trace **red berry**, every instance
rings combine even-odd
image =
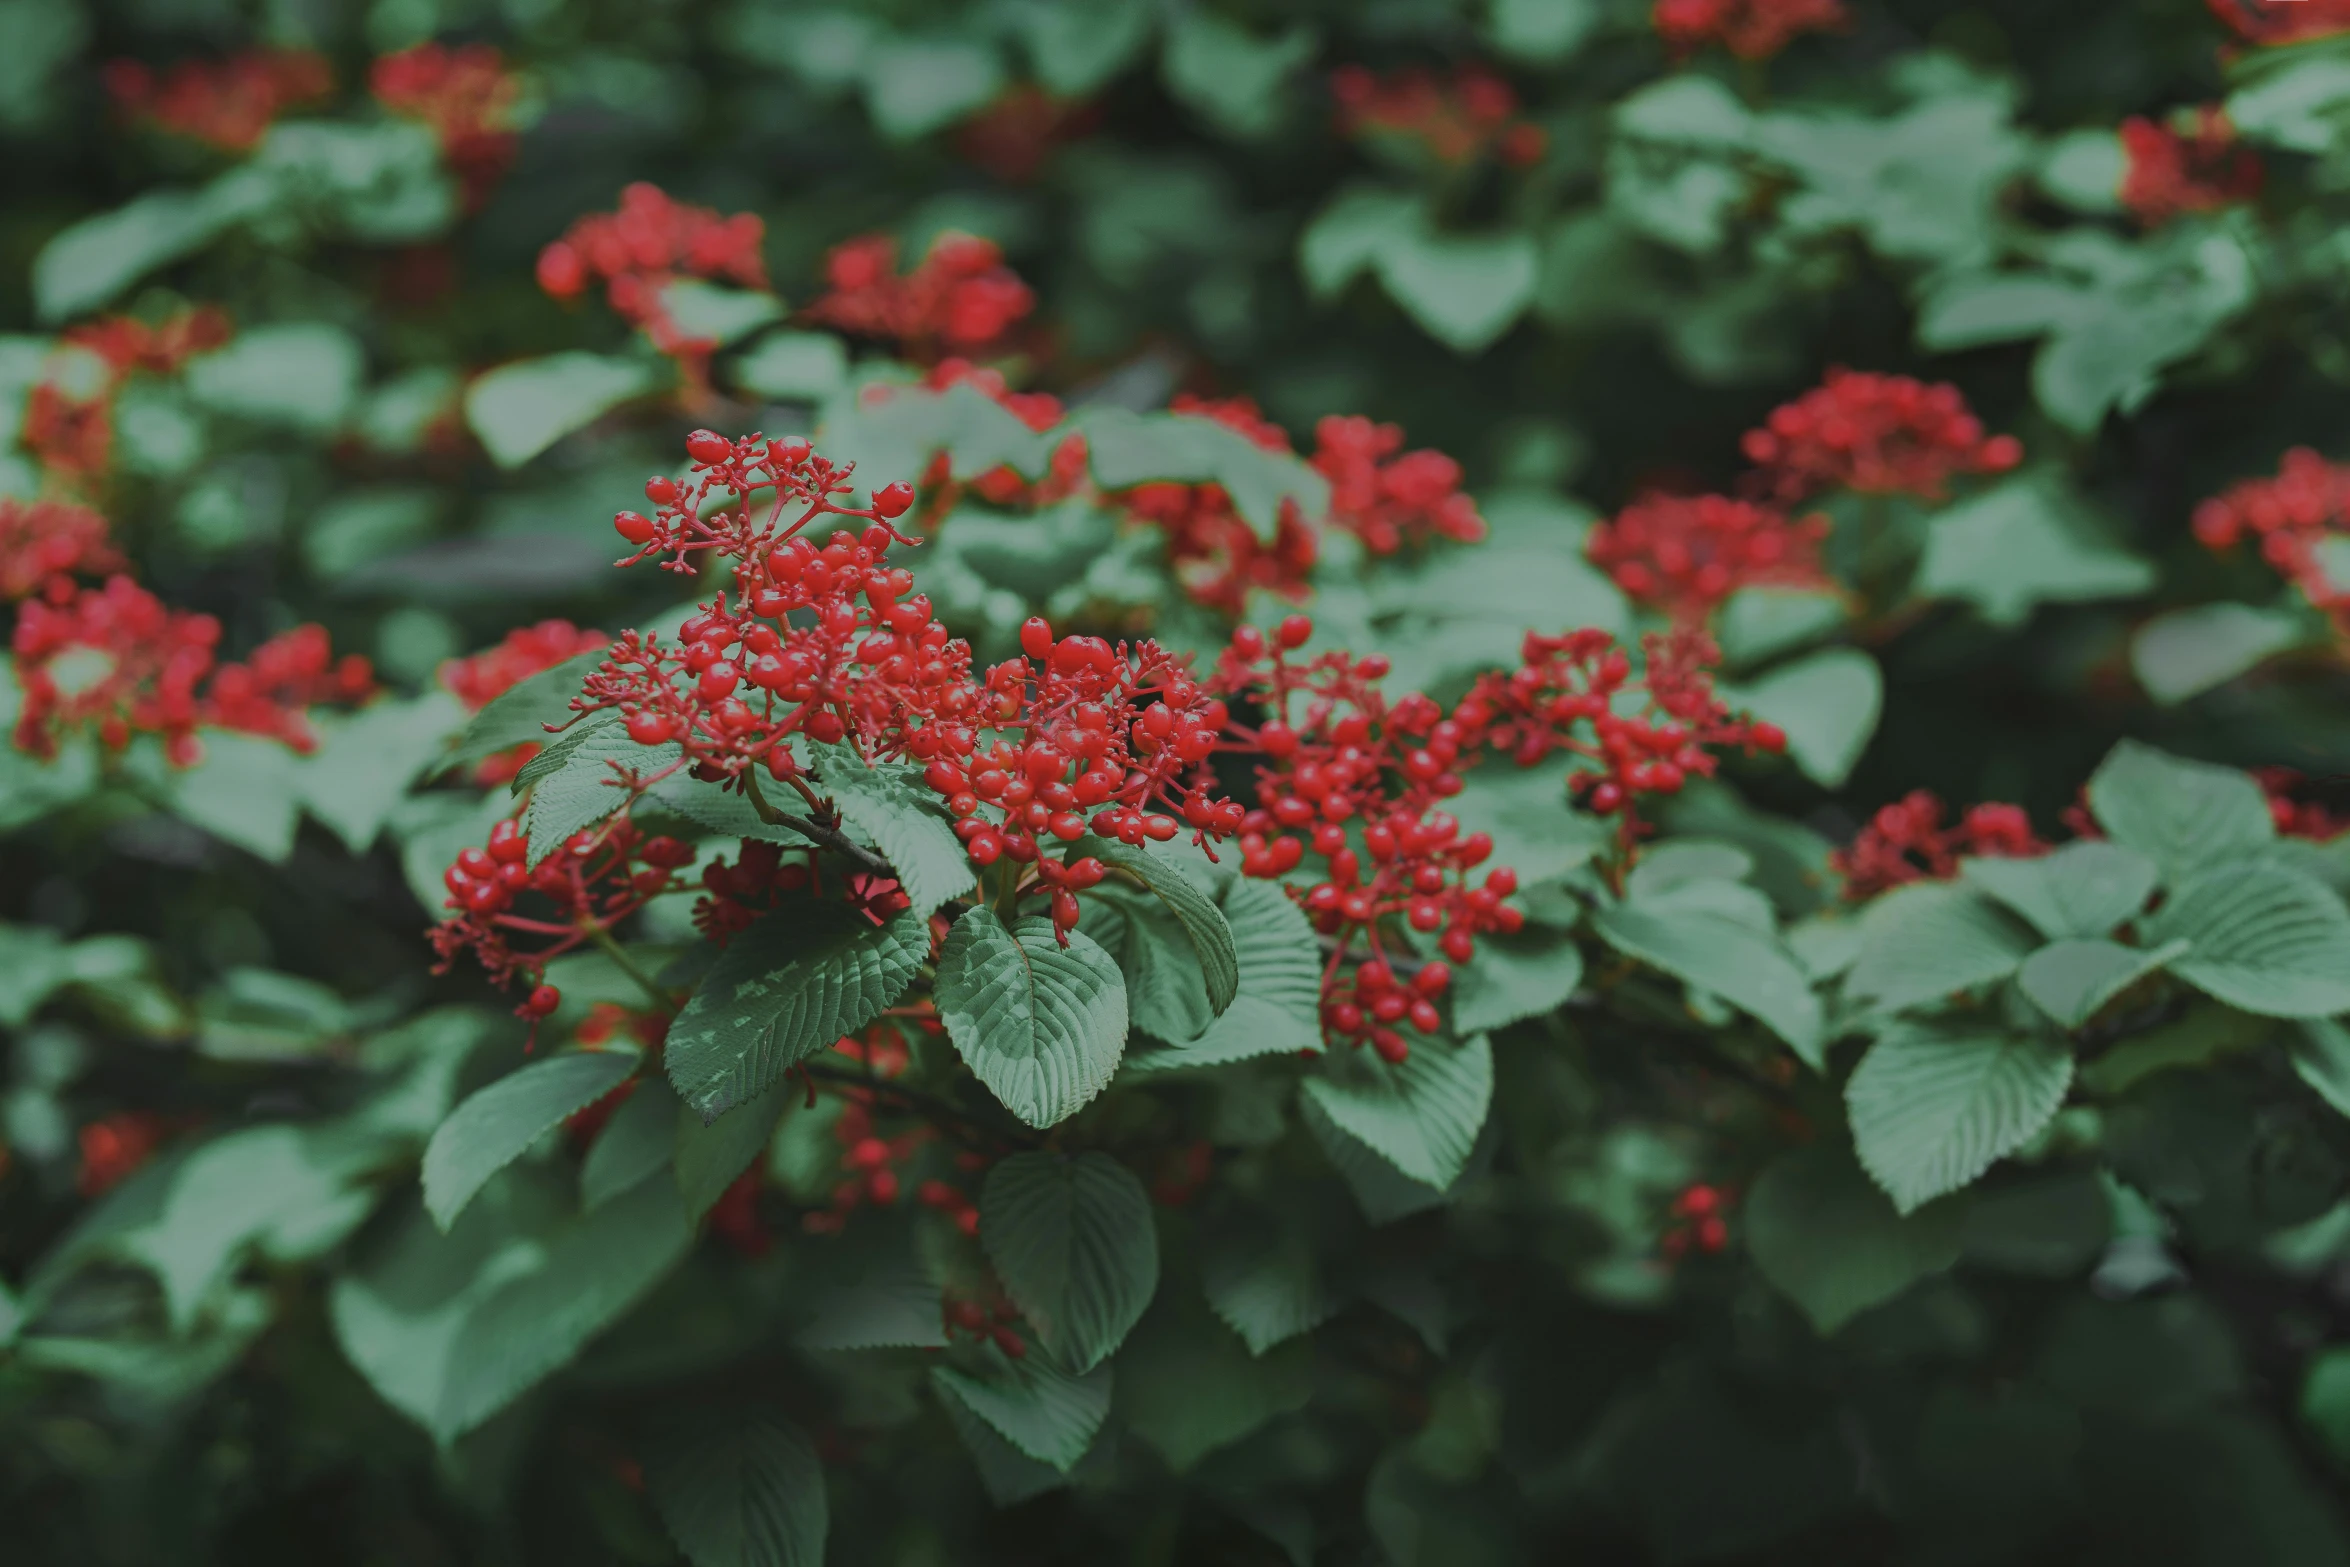
[[[915,494],[913,487],[904,481],[896,481],[872,493],[872,507],[881,517],[893,519],[904,515],[912,506]]]
[[[685,445],[689,456],[699,464],[714,465],[728,460],[733,455],[733,444],[723,436],[711,430],[699,429],[688,435]]]
[[[632,511],[622,511],[615,515],[614,525],[617,532],[630,543],[640,545],[650,542],[656,534],[656,526],[651,519]]]
[[[1293,650],[1302,646],[1312,637],[1312,622],[1308,617],[1294,613],[1284,618],[1277,627],[1276,636],[1282,648]]]
[[[1050,623],[1041,617],[1032,617],[1022,625],[1019,635],[1020,643],[1024,653],[1030,658],[1040,660],[1048,658],[1054,646],[1054,637]]]
[[[556,1010],[561,1001],[560,991],[554,986],[542,984],[534,988],[519,1010],[531,1019],[544,1018]]]
[[[679,486],[670,477],[657,475],[647,480],[644,487],[647,498],[656,505],[667,505],[675,502],[680,496]]]

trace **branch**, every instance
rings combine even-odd
[[[847,858],[870,874],[900,880],[888,861],[852,841],[839,831],[776,809],[764,800],[753,773],[747,770],[742,775],[746,797],[762,821],[790,828],[820,845],[831,849]]]
[[[912,1087],[868,1076],[865,1072],[848,1070],[817,1061],[806,1061],[796,1068],[814,1079],[860,1089],[897,1100],[909,1110],[917,1111],[943,1128],[959,1128],[973,1138],[1012,1143],[1029,1148],[1042,1142],[1038,1137],[1007,1134],[1003,1129],[985,1124],[942,1097]]]

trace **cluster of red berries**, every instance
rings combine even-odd
[[[2350,0],[2205,0],[2209,9],[2248,42],[2260,45],[2277,45],[2298,42],[2350,31]]]
[[[1312,465],[1331,482],[1330,521],[1359,537],[1372,555],[1391,556],[1407,544],[1422,545],[1437,537],[1465,543],[1481,542],[1487,530],[1472,498],[1461,490],[1462,469],[1454,459],[1430,448],[1403,452],[1403,431],[1393,424],[1378,424],[1365,417],[1331,415],[1318,421]]]
[[[0,600],[15,601],[40,593],[56,604],[74,593],[73,577],[78,574],[98,575],[120,570],[125,563],[112,544],[106,518],[92,509],[65,501],[0,497]]]
[[[1116,647],[1096,636],[1055,637],[1048,621],[1033,617],[1019,633],[1024,656],[989,670],[977,713],[992,742],[960,747],[961,729],[933,724],[909,737],[908,750],[928,759],[924,780],[944,798],[972,862],[984,868],[1004,859],[1022,867],[1027,890],[1046,894],[1053,922],[1062,938],[1078,921],[1077,893],[1099,882],[1105,872],[1100,861],[1087,855],[1065,865],[1044,852],[1052,841],[1073,842],[1091,832],[1131,845],[1170,840],[1189,827],[1196,841],[1224,837],[1239,828],[1243,809],[1208,792],[1210,760],[1228,718],[1224,703],[1192,678],[1184,664],[1151,642]]]
[[[521,975],[536,985],[517,1012],[535,1020],[552,1012],[561,999],[553,987],[535,983],[548,961],[607,931],[677,884],[676,872],[693,859],[693,848],[672,837],[646,834],[623,815],[575,833],[533,869],[529,841],[516,819],[499,822],[484,846],[465,849],[443,874],[452,915],[433,928],[429,936],[439,961],[435,972],[445,972],[459,953],[472,951],[495,984],[506,985]],[[516,913],[517,899],[528,892],[551,904],[551,917]],[[545,944],[517,951],[515,937],[541,938]]]
[[[2253,768],[2252,774],[2265,793],[2279,835],[2324,843],[2350,830],[2350,818],[2336,813],[2324,803],[2300,797],[2309,779],[2296,769],[2279,766]]]
[[[808,320],[854,335],[890,341],[911,358],[926,359],[942,354],[971,353],[995,344],[1034,308],[1034,293],[1005,265],[995,242],[951,231],[935,237],[921,262],[909,274],[898,273],[896,241],[885,235],[859,236],[832,249],[825,264],[829,290],[807,309]]]
[[[479,710],[515,685],[582,652],[607,645],[611,638],[599,630],[580,628],[563,619],[550,619],[510,631],[498,644],[473,655],[444,662],[439,671],[440,683],[471,710]],[[542,748],[536,742],[527,742],[484,758],[474,769],[475,782],[490,786],[506,783]]]
[[[2135,116],[2124,121],[2118,133],[2128,162],[2119,189],[2119,200],[2147,226],[2157,226],[2183,214],[2214,211],[2257,197],[2263,182],[2263,167],[2256,152],[2242,144],[2221,108],[2208,105],[2193,110],[2184,127]]]
[[[1863,901],[1896,886],[1924,879],[1947,879],[1957,874],[1961,857],[2030,858],[2047,852],[2021,807],[1992,801],[1969,807],[1955,824],[1944,826],[1945,804],[1930,791],[1918,790],[1878,810],[1850,844],[1833,854],[1832,865],[1844,879],[1847,900]]]
[[[1719,495],[1681,496],[1659,494],[1640,499],[1594,527],[1586,539],[1586,553],[1632,600],[1663,609],[1678,623],[1701,624],[1738,588],[1759,584],[1806,585],[1822,581],[1818,552],[1830,524],[1824,514],[1793,518],[1778,508]]]
[[[1724,1250],[1730,1237],[1725,1215],[1729,1196],[1716,1186],[1701,1183],[1690,1185],[1676,1195],[1671,1205],[1672,1221],[1660,1238],[1659,1247],[1667,1258],[1678,1258],[1693,1249],[1704,1254],[1716,1254]]]
[[[955,128],[955,146],[964,159],[998,179],[1021,185],[1033,179],[1060,146],[1090,131],[1101,117],[1097,103],[1058,97],[1029,82],[1012,86]]]
[[[1717,43],[1740,59],[1763,60],[1775,56],[1803,33],[1839,29],[1849,21],[1841,0],[1655,0],[1651,14],[1655,31],[1675,54],[1685,55]]]
[[[1008,1357],[1015,1360],[1023,1358],[1026,1351],[1025,1341],[1012,1325],[1021,1319],[1018,1311],[1005,1299],[986,1302],[966,1297],[947,1297],[942,1306],[943,1325],[948,1338],[960,1333],[980,1342],[992,1342]]]
[[[1007,463],[970,479],[969,489],[996,506],[1034,508],[1051,504],[1075,493],[1086,482],[1088,450],[1083,435],[1071,433],[1056,446],[1047,474],[1032,482]],[[1042,434],[1060,423],[1065,412],[1060,400],[1048,392],[1012,390],[1002,371],[952,356],[932,367],[922,383],[927,390],[942,391],[957,385],[969,385],[1016,416],[1030,429]],[[953,511],[954,486],[949,452],[941,450],[923,476],[922,487],[932,494],[931,515],[942,516]],[[867,390],[868,398],[885,399],[891,389],[879,384]]]
[[[912,1158],[937,1135],[929,1126],[918,1126],[887,1139],[876,1133],[872,1111],[860,1090],[847,1090],[831,1131],[842,1148],[839,1164],[842,1178],[834,1185],[828,1208],[807,1213],[801,1223],[811,1233],[839,1233],[849,1214],[862,1205],[891,1206],[900,1198],[903,1183],[897,1167]]]
[[[1637,682],[1632,657],[1605,630],[1585,629],[1554,637],[1529,632],[1523,640],[1519,669],[1482,675],[1454,714],[1464,730],[1511,754],[1520,767],[1535,765],[1556,751],[1588,762],[1568,775],[1568,788],[1583,809],[1619,819],[1618,848],[1628,859],[1644,829],[1636,811],[1641,796],[1677,794],[1690,778],[1715,774],[1720,750],[1734,748],[1774,754],[1785,751],[1786,737],[1775,725],[1735,713],[1716,693],[1709,669],[1719,660],[1718,648],[1701,631],[1686,627],[1643,637]],[[1629,698],[1636,689],[1641,699],[1637,711]]]
[[[165,1117],[146,1111],[124,1111],[82,1125],[77,1134],[80,1162],[76,1188],[84,1198],[95,1198],[116,1187],[148,1162],[171,1129]]]
[[[2285,452],[2276,478],[2242,481],[2196,507],[2191,524],[2197,540],[2213,551],[2227,551],[2248,537],[2255,540],[2262,560],[2295,585],[2312,605],[2330,616],[2338,629],[2350,634],[2350,582],[2336,582],[2326,569],[2324,543],[2350,531],[2350,465],[2331,463],[2313,449],[2298,447]]]
[[[1169,565],[1191,599],[1233,617],[1242,614],[1251,591],[1262,589],[1293,599],[1302,599],[1308,591],[1308,576],[1318,555],[1317,535],[1293,502],[1285,502],[1279,511],[1275,539],[1265,543],[1237,510],[1225,488],[1215,483],[1152,482],[1132,487],[1115,497],[1130,516],[1158,528],[1166,535]],[[1254,402],[1244,397],[1214,401],[1181,394],[1172,401],[1171,412],[1210,419],[1236,430],[1266,450],[1288,454],[1293,449],[1285,431],[1262,418]]]
[[[1385,961],[1374,959],[1358,964],[1349,981],[1334,976],[1320,1003],[1325,1037],[1358,1046],[1367,1041],[1384,1060],[1396,1065],[1408,1058],[1409,1046],[1394,1025],[1405,1022],[1423,1034],[1436,1034],[1443,1024],[1436,1003],[1449,987],[1451,968],[1443,962],[1426,962],[1403,980]]]
[[[286,109],[325,98],[334,90],[332,70],[323,56],[308,50],[254,50],[217,61],[183,60],[160,71],[128,58],[107,62],[102,79],[119,112],[127,119],[230,153],[247,153],[257,146],[275,119]]]
[[[707,340],[690,337],[674,320],[662,299],[665,286],[683,277],[722,280],[761,290],[769,285],[763,254],[764,222],[751,212],[724,217],[711,209],[677,202],[653,184],[638,182],[624,188],[617,213],[585,215],[540,253],[536,266],[537,282],[548,295],[563,300],[577,298],[594,280],[603,279],[607,302],[622,317],[646,333],[657,349],[697,368],[715,346]]]
[[[368,662],[357,654],[334,660],[323,629],[307,625],[265,643],[243,664],[218,664],[219,623],[208,615],[172,610],[126,576],[114,576],[99,588],[82,589],[59,601],[31,599],[21,609],[11,642],[23,698],[13,738],[18,748],[48,758],[68,732],[91,730],[109,750],[120,750],[139,732],[159,735],[174,766],[192,765],[201,755],[195,731],[205,724],[278,738],[300,751],[313,745],[302,709],[320,702],[359,702],[375,690]],[[59,679],[61,662],[70,670],[67,681]]]
[[[452,47],[429,41],[374,60],[370,73],[370,88],[375,98],[392,113],[420,121],[434,132],[445,164],[457,176],[468,210],[478,210],[515,158],[523,84],[494,46],[478,43]]]
[[[1831,367],[1822,385],[1771,412],[1763,427],[1747,432],[1741,444],[1747,458],[1761,467],[1761,486],[1780,504],[1791,504],[1832,488],[1866,494],[1906,494],[1925,499],[1942,499],[1950,479],[1960,473],[1991,474],[2012,470],[2022,460],[2022,445],[2009,435],[1989,436],[1954,385]]]
[[[19,440],[51,477],[70,489],[86,488],[103,476],[111,464],[114,405],[128,379],[136,374],[175,374],[188,359],[226,344],[233,328],[226,314],[212,307],[192,307],[152,325],[130,315],[109,317],[67,330],[40,381],[27,394]]]
[[[1350,137],[1382,136],[1408,140],[1437,163],[1457,166],[1491,153],[1507,165],[1524,166],[1538,161],[1547,147],[1547,134],[1540,126],[1517,117],[1519,100],[1507,81],[1477,64],[1458,67],[1446,78],[1416,66],[1380,75],[1355,64],[1334,70],[1330,79],[1341,133]]]

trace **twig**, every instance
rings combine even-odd
[[[857,844],[838,831],[776,809],[765,801],[752,773],[745,771],[742,775],[747,798],[762,821],[791,828],[813,841],[843,855],[868,873],[896,880],[900,879],[888,861]]]
[[[663,1012],[674,1015],[678,1010],[678,1003],[671,992],[661,985],[630,958],[615,938],[601,925],[586,927],[586,935],[599,946],[621,971],[657,1002]]]

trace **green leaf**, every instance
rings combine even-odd
[[[2100,537],[2096,523],[2076,496],[2047,476],[2023,476],[1942,511],[1931,519],[1913,590],[1925,598],[1957,598],[1974,604],[1988,622],[2001,627],[2020,626],[2034,606],[2132,596],[2146,591],[2155,581],[2151,564]]]
[[[257,327],[237,334],[226,346],[191,360],[185,372],[187,388],[195,403],[214,412],[322,436],[332,433],[347,419],[356,401],[365,360],[359,341],[342,328],[317,322]]]
[[[1070,422],[1086,438],[1091,477],[1105,490],[1121,490],[1146,482],[1220,483],[1260,539],[1270,542],[1275,537],[1283,503],[1294,502],[1307,517],[1318,517],[1328,509],[1328,480],[1293,455],[1265,450],[1238,431],[1202,415],[1172,413],[1138,414],[1114,406],[1092,405]]]
[[[1145,0],[1030,0],[1009,17],[1020,35],[1040,84],[1053,94],[1069,97],[1089,95],[1137,59],[1148,42],[1155,11]]]
[[[438,1127],[424,1154],[422,1176],[425,1205],[437,1224],[446,1230],[479,1190],[494,1175],[569,1116],[603,1096],[635,1071],[637,1058],[624,1052],[580,1052],[556,1056],[527,1065],[470,1096]]]
[[[477,377],[465,391],[465,411],[468,425],[495,462],[502,468],[518,467],[610,411],[655,389],[661,373],[657,362],[572,351],[504,364]]]
[[[1579,945],[1565,934],[1530,928],[1512,936],[1488,935],[1479,940],[1471,962],[1455,968],[1450,992],[1452,1028],[1463,1034],[1483,1033],[1526,1018],[1545,1015],[1564,1005],[1581,982],[1585,966]]]
[[[1828,636],[1846,625],[1849,612],[1841,592],[1791,587],[1751,586],[1738,589],[1721,605],[1714,619],[1714,631],[1726,664],[1735,669],[1757,665]]]
[[[1171,1291],[1142,1320],[1117,1358],[1114,1408],[1122,1423],[1159,1453],[1173,1470],[1182,1474],[1211,1453],[1243,1439],[1277,1417],[1305,1406],[1312,1389],[1312,1351],[1302,1345],[1258,1357],[1188,1292]]]
[[[2120,1097],[2150,1075],[2184,1068],[2201,1069],[2261,1044],[2273,1030],[2270,1022],[2212,1002],[2197,1002],[2181,1016],[2144,1032],[2131,1034],[2080,1067],[2076,1077],[2083,1088],[2107,1098]]]
[[[660,287],[660,302],[677,331],[687,338],[722,345],[731,343],[783,316],[783,302],[765,290],[730,288],[693,278],[682,278]]]
[[[990,1349],[980,1370],[938,1365],[929,1372],[935,1388],[981,1420],[1026,1455],[1065,1473],[1082,1459],[1107,1416],[1112,1396],[1111,1367],[1101,1364],[1081,1377],[1071,1376],[1033,1353],[1017,1363]]]
[[[595,1209],[668,1167],[677,1141],[678,1100],[659,1076],[642,1077],[595,1137],[580,1170],[580,1206],[583,1211]]]
[[[943,1327],[941,1290],[925,1278],[911,1271],[878,1275],[853,1284],[824,1291],[815,1298],[813,1313],[794,1338],[802,1349],[819,1352],[893,1348],[946,1348],[948,1343]]]
[[[828,1523],[825,1477],[813,1446],[797,1428],[765,1410],[737,1408],[693,1411],[679,1416],[647,1454],[647,1486],[670,1534],[693,1567],[822,1567]]]
[[[1386,290],[1424,329],[1456,352],[1467,356],[1482,351],[1505,333],[1533,300],[1540,256],[1531,237],[1517,231],[1470,235],[1416,227],[1388,240],[1378,255],[1378,268]]]
[[[1149,1305],[1158,1285],[1159,1262],[1150,1202],[1138,1179],[1105,1154],[1032,1152],[1013,1155],[992,1167],[981,1192],[979,1238],[1008,1294],[1057,1360],[1075,1373],[1085,1373],[1114,1353]]]
[[[838,396],[848,381],[847,355],[839,339],[826,334],[780,331],[766,335],[732,365],[734,384],[763,397],[823,404]]]
[[[1003,86],[1003,66],[994,49],[981,41],[933,35],[895,38],[878,44],[866,52],[864,74],[866,101],[876,127],[891,141],[910,141],[955,122],[986,104]]]
[[[1320,1048],[1320,977],[1324,959],[1314,934],[1298,907],[1276,883],[1226,875],[1215,896],[1238,951],[1236,990],[1231,1004],[1195,1038],[1128,1058],[1137,1072],[1222,1065],[1263,1056]]]
[[[2122,210],[2119,193],[2128,168],[2128,158],[2118,135],[2108,129],[2072,131],[2051,139],[2039,163],[2035,178],[2042,191],[2077,212],[2113,216]]]
[[[1828,789],[1840,788],[1848,778],[1876,729],[1883,698],[1883,680],[1874,658],[1855,648],[1830,648],[1777,668],[1753,681],[1723,686],[1720,693],[1731,706],[1775,724],[1786,733],[1788,753],[1808,779]]]
[[[1169,93],[1226,134],[1244,140],[1262,139],[1277,128],[1294,96],[1284,89],[1289,75],[1312,59],[1319,43],[1315,29],[1301,24],[1272,39],[1262,39],[1211,11],[1186,7],[1170,15],[1167,39],[1161,55],[1162,79]]]
[[[674,1175],[689,1218],[698,1220],[742,1173],[765,1152],[790,1102],[790,1086],[778,1084],[708,1121],[682,1105],[674,1119]]]
[[[975,871],[936,792],[921,782],[919,769],[909,764],[869,764],[848,745],[809,745],[819,784],[855,837],[875,848],[892,866],[915,914],[925,917],[946,902],[970,891],[977,881]]]
[[[1916,332],[1919,345],[1931,351],[1944,352],[2040,336],[2084,312],[2087,290],[2044,274],[1966,273],[1955,275],[1927,295],[1920,307]]]
[[[1135,878],[1164,904],[1182,928],[1198,958],[1211,1012],[1220,1015],[1230,1006],[1239,989],[1239,959],[1233,931],[1221,908],[1174,860],[1151,855],[1143,849],[1089,834],[1069,847],[1068,860],[1090,856]]]
[[[2289,1056],[2297,1075],[2336,1111],[2350,1118],[2350,1029],[2332,1019],[2303,1019],[2291,1038]]]
[[[1419,1039],[1403,1063],[1392,1066],[1365,1048],[1326,1053],[1319,1072],[1303,1081],[1300,1092],[1342,1129],[1385,1158],[1407,1177],[1440,1190],[1449,1187],[1464,1167],[1485,1120],[1493,1090],[1493,1059],[1488,1038],[1478,1034],[1456,1044],[1442,1039]]]
[[[669,1078],[681,1099],[707,1121],[764,1093],[788,1068],[823,1051],[870,1021],[904,993],[930,952],[927,915],[910,909],[881,927],[839,903],[792,902],[735,936],[670,1027],[664,1051]]]
[[[2350,1010],[2350,914],[2336,895],[2313,880],[2274,865],[2213,865],[2181,886],[2150,923],[2150,940],[2188,942],[2188,950],[2169,964],[2172,973],[2222,1002],[2261,1017],[2318,1018]]]
[[[1309,1097],[1299,1102],[1306,1127],[1347,1186],[1365,1217],[1376,1227],[1446,1205],[1451,1188],[1440,1188],[1409,1178],[1377,1150],[1334,1122],[1318,1101]]]
[[[218,730],[203,735],[203,757],[196,766],[173,774],[165,786],[173,813],[216,836],[273,863],[284,861],[292,852],[304,790],[304,760],[279,741]]]
[[[2034,1137],[2054,1117],[2072,1081],[2074,1060],[2062,1046],[2039,1038],[1991,1033],[1947,1034],[1902,1028],[1873,1043],[1847,1082],[1846,1095],[1856,1152],[1861,1163],[1906,1216],[1934,1198],[1972,1184],[1994,1163]]]
[[[1801,1308],[1822,1335],[1831,1335],[1859,1313],[1890,1300],[1920,1280],[1948,1267],[1959,1256],[1962,1216],[1957,1204],[1942,1204],[1904,1217],[1843,1148],[1816,1146],[1782,1155],[1758,1178],[1743,1210],[1747,1246],[1764,1278]]]
[[[2011,919],[1970,889],[1952,884],[1925,882],[1899,888],[1875,900],[1863,915],[1861,949],[1845,978],[1846,995],[1894,1011],[1999,982],[2013,973],[2034,945]]]
[[[2018,970],[2017,981],[2021,991],[2052,1019],[2067,1029],[2078,1028],[2129,986],[2189,949],[2188,944],[2176,941],[2148,952],[2099,938],[2057,940],[2035,952]]]
[[[2177,704],[2235,679],[2275,654],[2306,642],[2301,617],[2288,611],[2267,609],[2230,600],[2165,612],[2138,628],[2130,647],[2132,669],[2151,697],[2163,706]]]
[[[1498,53],[1529,65],[1554,66],[1572,56],[1601,26],[1605,18],[1604,7],[1596,0],[1491,0],[1486,9],[1485,34]]]
[[[940,954],[933,990],[941,1018],[962,1059],[1007,1108],[1033,1127],[1051,1126],[1073,1114],[1107,1085],[1123,1052],[1128,1023],[1124,982],[1114,960],[1083,932],[1070,932],[1066,948],[1057,943],[1050,919],[1029,915],[1008,929],[990,908],[979,907],[957,919]]]
[[[367,851],[402,800],[410,784],[436,762],[442,742],[459,726],[464,714],[455,699],[437,690],[408,701],[379,701],[349,719],[329,725],[313,721],[323,732],[320,748],[308,760],[302,772],[301,796],[311,815],[329,827],[354,854]]]
[[[2031,858],[1987,857],[1963,861],[1962,877],[2025,919],[2046,938],[2101,937],[2142,913],[2157,881],[2157,868],[2148,857],[2111,841],[2083,840]]]
[[[1244,1221],[1221,1224],[1205,1232],[1201,1262],[1202,1280],[1211,1309],[1243,1340],[1252,1355],[1261,1357],[1277,1346],[1310,1331],[1336,1314],[1345,1301],[1328,1279],[1306,1236],[1297,1229]]]
[[[1315,298],[1326,301],[1335,297],[1365,271],[1373,268],[1387,247],[1422,221],[1418,199],[1401,192],[1359,186],[1345,189],[1316,215],[1299,237],[1298,257],[1301,274]]]
[[[45,324],[59,323],[108,303],[140,276],[197,252],[218,237],[239,215],[233,204],[223,200],[217,188],[196,190],[154,189],[118,208],[83,219],[52,237],[32,261],[32,291],[36,317]]]
[[[1823,1021],[1819,1002],[1807,973],[1776,936],[1718,910],[1660,901],[1652,905],[1630,902],[1601,905],[1592,915],[1593,928],[1614,948],[1742,1009],[1770,1028],[1802,1059],[1816,1068],[1821,1064]]]
[[[825,449],[837,461],[853,461],[865,483],[876,486],[894,475],[911,483],[920,481],[938,453],[947,455],[949,476],[966,480],[1005,465],[1033,479],[1047,471],[1056,442],[1055,436],[1034,431],[1016,415],[968,383],[934,392],[917,388],[891,388],[887,397],[862,399],[826,418]]]
[[[2275,839],[2275,823],[2262,790],[2247,774],[2228,768],[2174,757],[2136,741],[2124,740],[2104,759],[2085,787],[2089,805],[2099,825],[2116,842],[2149,856],[2171,883],[2207,863],[2240,858]]]
[[[548,745],[552,737],[548,727],[565,725],[580,717],[571,706],[587,678],[607,657],[607,649],[590,649],[519,682],[485,705],[468,723],[453,753],[443,763],[444,769],[458,769],[522,743]]]
[[[651,748],[631,740],[621,722],[609,720],[580,726],[543,750],[516,776],[516,786],[527,786],[531,793],[521,823],[529,841],[529,864],[535,867],[558,851],[574,833],[598,824],[632,802],[631,779],[641,780],[676,764],[683,752],[675,741]]]

